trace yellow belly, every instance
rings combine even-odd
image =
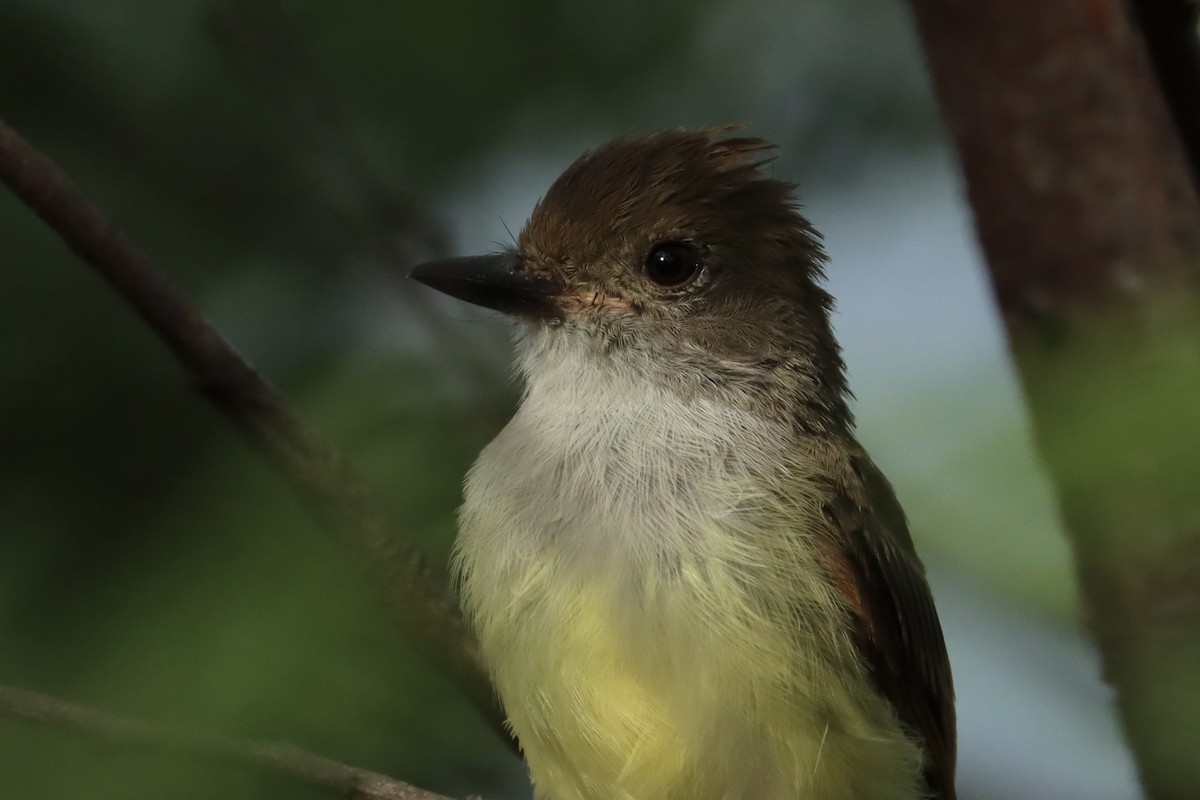
[[[821,483],[810,479],[815,465],[787,447],[789,431],[724,405],[680,398],[645,385],[628,385],[629,372],[600,375],[588,386],[570,369],[560,391],[532,383],[519,412],[482,454],[468,478],[455,561],[463,605],[527,759],[538,798],[556,800],[918,800],[921,768],[919,747],[904,736],[893,709],[874,689],[852,643],[847,612],[815,559],[823,524]],[[734,432],[750,460],[731,457],[725,442]],[[644,413],[646,392],[652,392],[654,415]],[[774,479],[758,474],[763,465],[774,465]],[[563,404],[586,405],[570,415]]]
[[[811,637],[811,652],[797,652],[797,636],[744,601],[730,576],[686,572],[658,586],[607,572],[588,576],[533,566],[509,587],[507,613],[489,615],[479,634],[513,727],[520,739],[539,798],[551,800],[783,800],[787,798],[914,798],[920,759],[915,747],[902,736],[890,712],[856,673],[838,674],[845,662],[832,617],[825,637]]]
[[[679,628],[669,632],[666,619],[656,624],[629,617],[630,611],[613,593],[608,581],[599,580],[589,585],[574,584],[555,599],[545,598],[536,609],[525,609],[522,635],[513,638],[510,651],[495,662],[499,687],[533,775],[538,796],[560,800],[688,799],[712,796],[714,785],[737,777],[717,763],[712,734],[720,729],[731,741],[747,734],[731,727],[745,727],[720,712],[726,700],[744,691],[729,685],[723,697],[713,684],[708,666],[671,647],[694,636]],[[759,773],[765,765],[749,763],[744,765]]]

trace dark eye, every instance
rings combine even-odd
[[[645,275],[651,281],[663,288],[679,288],[699,276],[703,266],[702,254],[695,246],[682,242],[665,242],[656,245],[651,249],[645,264]]]

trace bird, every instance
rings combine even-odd
[[[893,488],[856,438],[843,357],[830,320],[834,301],[823,285],[826,259],[819,235],[797,206],[794,185],[769,174],[777,147],[732,125],[618,138],[584,153],[552,183],[512,246],[490,255],[437,259],[414,268],[412,278],[453,297],[505,313],[514,320],[515,366],[524,388],[514,416],[482,451],[466,477],[452,564],[462,605],[541,800],[955,800],[956,725],[951,670],[932,594]]]

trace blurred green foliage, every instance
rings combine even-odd
[[[0,7],[0,115],[61,164],[256,364],[360,467],[402,530],[445,558],[462,474],[514,404],[499,326],[471,328],[472,349],[395,276],[409,261],[447,246],[432,211],[508,141],[570,141],[586,134],[754,118],[757,131],[788,142],[787,170],[812,174],[847,169],[866,147],[926,147],[936,125],[912,43],[900,35],[896,5],[878,0],[742,4],[700,0],[594,3],[540,0],[383,3],[7,0]],[[440,676],[413,655],[354,568],[281,482],[188,387],[186,377],[144,326],[22,206],[0,191],[0,376],[0,679],[103,709],[212,732],[287,741],[451,794],[523,795],[524,770]],[[270,778],[100,747],[59,731],[0,719],[0,796],[26,798],[209,798],[318,796]]]

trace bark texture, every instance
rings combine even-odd
[[[1051,3],[1014,3],[1009,0],[910,0],[946,123],[957,147],[976,224],[1032,418],[1039,449],[1055,487],[1076,558],[1087,611],[1147,793],[1157,799],[1193,797],[1200,776],[1200,585],[1200,214],[1186,151],[1131,10],[1119,0],[1067,0]]]

